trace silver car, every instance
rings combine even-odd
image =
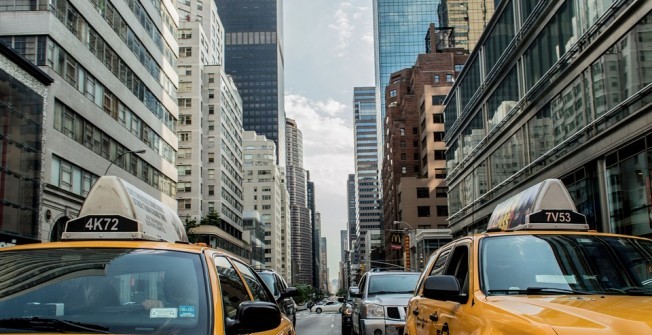
[[[363,335],[402,335],[406,317],[406,308],[408,301],[412,296],[420,273],[416,272],[395,271],[377,272],[372,271],[365,274],[361,279],[358,288],[351,288],[350,293],[353,298],[352,327],[354,334]]]

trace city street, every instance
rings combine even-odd
[[[323,313],[319,314],[306,310],[297,312],[296,334],[301,335],[341,335],[341,315],[338,313]]]

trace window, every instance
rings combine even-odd
[[[432,98],[432,105],[443,105],[445,97],[447,97],[444,95],[433,95]]]
[[[190,98],[179,98],[178,101],[178,106],[181,107],[188,107],[186,108],[192,107],[192,99]]]
[[[215,90],[211,89],[208,90],[208,95],[209,99],[213,99],[215,96]]]
[[[429,198],[429,188],[425,187],[420,187],[416,189],[417,194],[417,198]]]
[[[214,105],[208,105],[208,113],[209,115],[213,115],[214,113]]]
[[[213,163],[215,160],[215,153],[208,153],[208,161],[209,163]]]
[[[436,187],[435,191],[437,199],[438,198],[446,198],[447,196],[448,188],[446,187]]]
[[[447,175],[447,172],[445,168],[435,168],[435,178],[440,179],[445,179]]]
[[[214,190],[215,186],[213,185],[208,185],[208,193],[209,195],[213,195],[215,194]]]
[[[192,30],[190,29],[179,29],[180,39],[188,39],[192,38]]]
[[[452,74],[447,74],[446,77],[446,82],[452,83],[453,81],[454,83],[454,79]]]
[[[406,159],[406,153],[401,153],[400,155],[400,159],[403,161],[407,160]]]
[[[445,150],[435,150],[434,153],[434,159],[437,160],[445,160]]]
[[[433,123],[438,124],[443,124],[444,122],[444,114],[442,113],[436,113],[438,114],[433,114]]]
[[[438,75],[434,75],[434,82],[436,83],[440,82],[440,76]]]
[[[179,165],[178,168],[178,172],[180,176],[186,176],[191,175],[191,166],[189,165]]]
[[[188,57],[192,56],[192,48],[190,47],[180,47],[179,50],[179,57]]]
[[[464,66],[463,64],[455,64],[454,67],[454,71],[459,73],[460,72],[461,72]]]
[[[448,206],[437,206],[437,216],[448,216]]]
[[[189,132],[179,132],[179,141],[189,141],[191,138],[191,133]]]
[[[397,92],[396,89],[394,89],[390,91],[390,97],[395,97],[397,96]]]
[[[401,167],[401,172],[402,174],[406,174],[407,172],[407,171],[406,167]]]
[[[444,140],[445,132],[433,132],[433,138],[435,142],[440,142]]]
[[[405,130],[404,128],[400,128],[399,130],[400,136],[404,136],[405,134]]]
[[[417,213],[418,217],[430,217],[430,206],[417,206]]]
[[[238,307],[242,301],[251,301],[246,287],[242,280],[229,261],[224,257],[215,257],[215,264],[219,274],[218,278],[220,282],[224,312],[225,316],[235,320]]]

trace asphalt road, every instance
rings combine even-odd
[[[341,315],[338,313],[323,313],[319,314],[306,310],[297,312],[297,323],[295,328],[297,335],[341,335]]]

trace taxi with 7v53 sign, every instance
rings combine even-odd
[[[189,243],[183,226],[177,215],[163,204],[123,180],[110,176],[100,178],[92,188],[77,218],[67,223],[61,242],[21,245],[0,250],[0,333],[85,333],[150,334],[239,334],[294,335],[293,323],[280,312],[273,296],[253,269],[243,261],[208,247]]]
[[[405,333],[411,335],[450,334],[548,334],[552,335],[581,334],[652,334],[652,240],[638,237],[601,233],[590,230],[585,217],[577,212],[568,192],[560,180],[549,179],[527,189],[498,205],[493,212],[486,232],[458,239],[440,248],[431,256],[417,284],[415,294],[408,303]]]

